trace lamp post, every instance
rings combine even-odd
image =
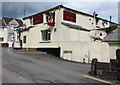
[[[111,25],[112,16],[110,14],[110,27]]]

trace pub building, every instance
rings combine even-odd
[[[60,57],[60,58],[72,61],[88,63],[92,63],[91,62],[93,58],[97,58],[100,61],[105,62],[109,62],[110,58],[109,57],[109,47],[108,43],[104,42],[101,42],[101,40],[107,35],[104,31],[96,30],[100,28],[110,27],[110,21],[106,20],[96,16],[95,11],[93,15],[88,14],[69,8],[62,6],[64,5],[60,5],[55,7],[39,13],[23,18],[23,22],[26,27],[25,28],[18,31],[16,31],[16,36],[19,32],[20,34],[19,39],[15,40],[14,45],[14,49],[17,49],[21,48],[27,50],[35,50],[47,52],[49,54],[55,55],[56,57]],[[112,24],[116,24],[113,22],[111,22]],[[20,42],[16,40],[21,40],[21,42]]]

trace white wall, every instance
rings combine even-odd
[[[109,43],[110,47],[109,52],[110,50],[110,59],[116,59],[116,50],[119,49],[120,49],[120,43]]]
[[[61,47],[61,53],[60,57],[64,59],[80,62],[83,62],[84,57],[86,62],[86,63],[90,63],[93,58],[98,58],[99,61],[102,61],[109,62],[109,45],[107,43],[103,43],[99,41],[95,41],[95,43],[91,37],[91,33],[87,31],[84,31],[67,27],[67,26],[61,24],[61,22],[64,22],[73,24],[81,26],[90,30],[90,29],[94,29],[94,27],[92,23],[93,18],[91,17],[83,15],[77,14],[76,16],[77,18],[76,23],[68,21],[63,20],[63,9],[64,11],[63,7],[60,11],[59,9],[55,11],[55,26],[50,28],[46,23],[45,19],[44,22],[44,23],[36,25],[35,26],[34,28],[30,28],[30,30],[26,31],[23,32],[21,36],[22,41],[23,39],[24,38],[22,37],[27,36],[26,43],[23,43],[23,48],[56,48]],[[50,29],[48,28],[52,29],[52,34],[51,36],[52,38],[50,42],[45,42],[41,41],[41,30],[43,30]],[[23,23],[27,25],[28,28],[30,21],[29,19],[25,19]],[[73,53],[64,53],[64,51],[70,51]],[[101,25],[102,21],[99,21],[100,26],[102,27]],[[14,45],[17,47],[18,44],[16,44]],[[89,19],[91,18],[91,22]],[[105,26],[108,27],[108,25]],[[53,30],[56,29],[56,31]]]
[[[3,37],[4,39],[4,41],[0,43],[7,43],[8,41],[8,32],[7,28],[3,28],[5,29],[0,30],[0,37]]]
[[[109,47],[107,43],[97,42],[98,41],[94,42],[72,42],[72,46],[71,44],[73,53],[72,56],[73,54],[72,58],[74,60],[72,61],[83,62],[83,60],[84,58],[86,63],[91,63],[91,62],[93,58],[97,58],[101,63],[101,61],[104,62],[109,62]]]

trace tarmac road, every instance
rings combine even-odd
[[[59,58],[42,52],[35,52],[37,51],[32,52],[16,51],[14,51],[8,48],[2,48],[2,83],[52,83],[77,83],[82,84],[84,83],[94,85],[102,83],[102,85],[108,85],[98,80],[93,79],[90,77],[84,75],[88,75],[88,71],[90,70],[90,65],[88,64],[84,64],[67,61],[63,60]]]

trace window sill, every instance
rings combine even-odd
[[[51,41],[41,41],[38,43],[51,43]]]

